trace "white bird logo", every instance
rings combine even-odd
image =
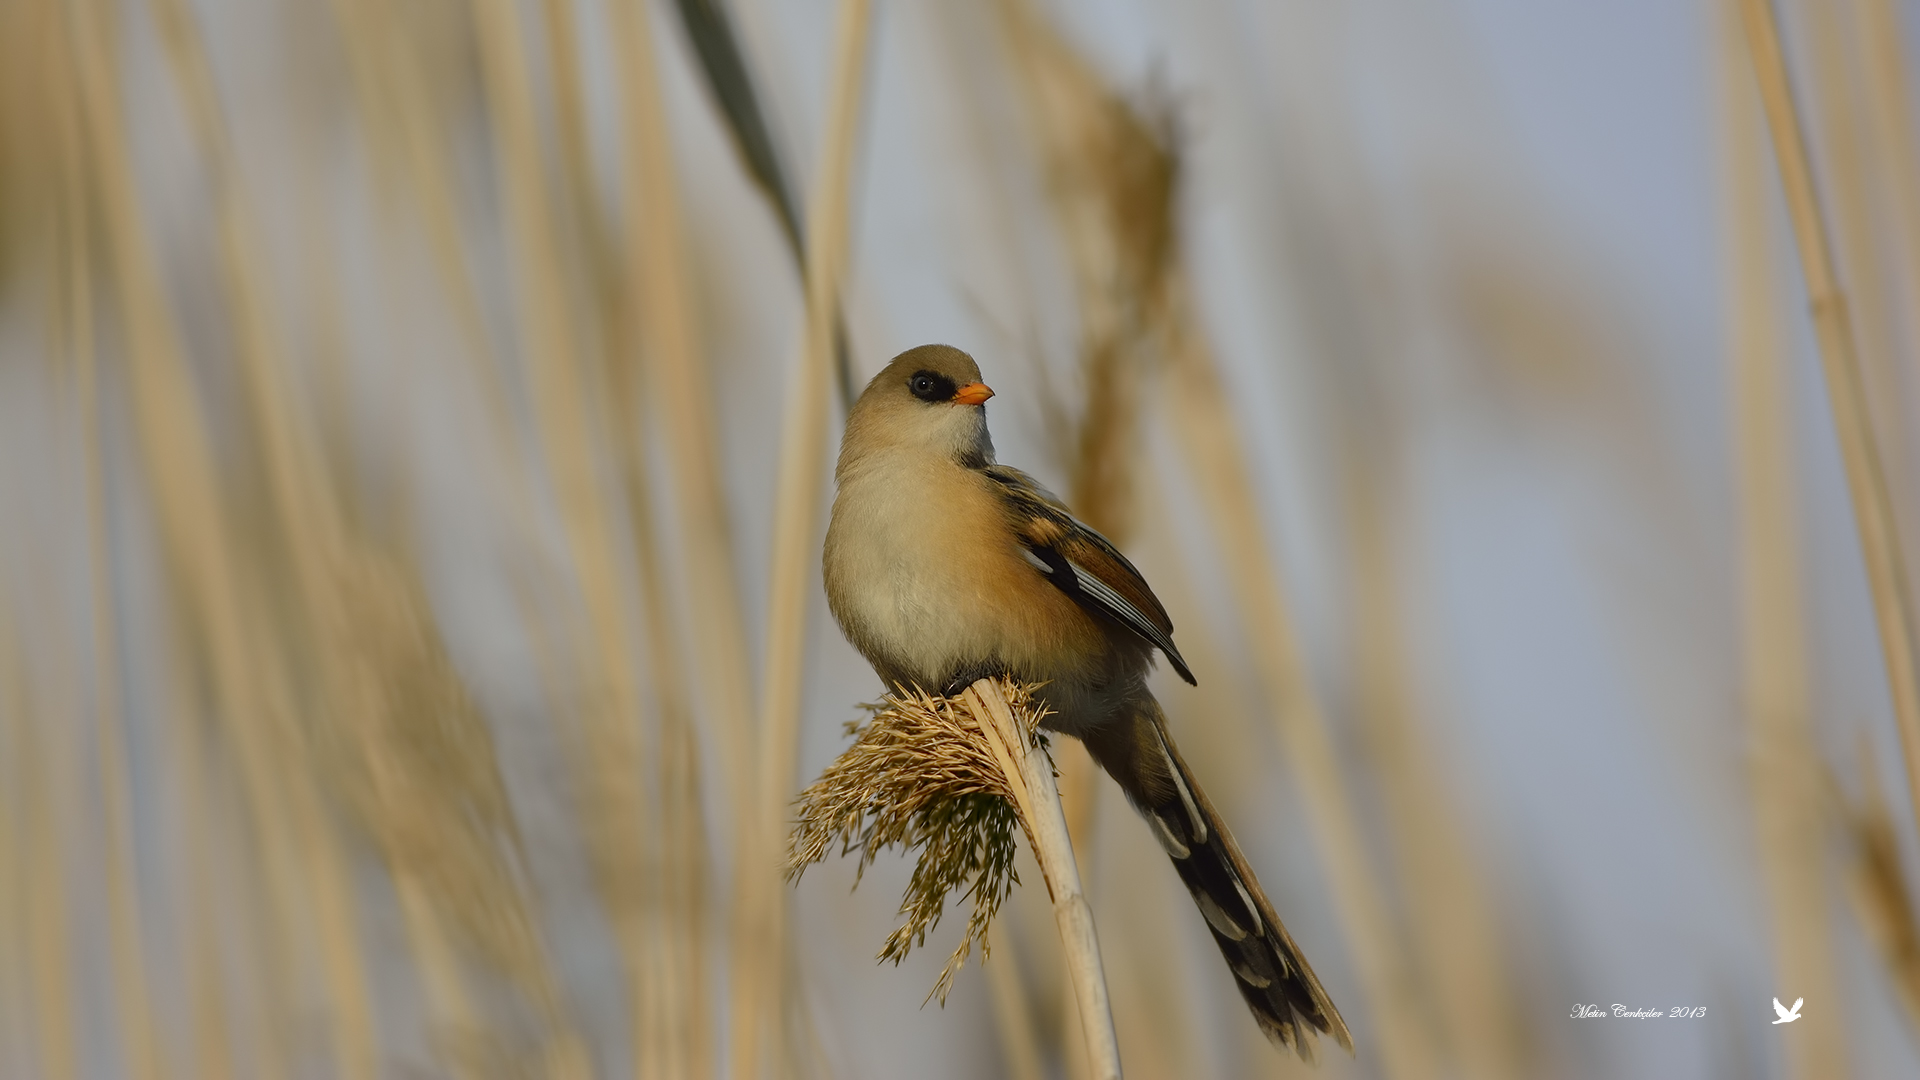
[[[1800,1019],[1800,1010],[1805,998],[1797,998],[1790,1010],[1782,1004],[1776,996],[1773,1000],[1773,1006],[1778,1016],[1772,1023],[1776,1025],[1793,1022]]]

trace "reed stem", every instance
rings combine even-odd
[[[1775,154],[1797,243],[1865,566],[1896,720],[1901,739],[1912,813],[1920,826],[1920,672],[1916,671],[1913,622],[1905,568],[1890,497],[1873,432],[1845,295],[1836,273],[1831,242],[1815,186],[1811,159],[1783,55],[1776,16],[1770,0],[1739,0],[1750,52],[1773,139]]]
[[[818,570],[817,534],[828,432],[835,317],[840,279],[848,246],[849,197],[860,105],[864,94],[872,0],[841,0],[838,6],[836,39],[825,131],[807,211],[806,333],[802,356],[786,401],[776,498],[759,758],[758,840],[741,854],[748,860],[742,873],[763,875],[748,915],[758,932],[735,946],[758,949],[763,965],[756,1002],[764,1009],[785,975],[785,895],[780,877],[772,873],[786,832],[786,814],[796,765],[808,602]],[[783,1028],[781,1017],[754,1010],[736,1014],[734,1076],[744,1078],[757,1075],[760,1023],[778,1037]]]
[[[1724,82],[1721,97],[1726,203],[1727,324],[1738,488],[1745,715],[1748,727],[1752,809],[1778,981],[1799,996],[1832,1004],[1783,1035],[1791,1077],[1843,1077],[1847,1072],[1845,1029],[1828,928],[1830,914],[1822,839],[1828,802],[1819,791],[1818,752],[1811,734],[1792,451],[1793,441],[1785,336],[1774,304],[1780,251],[1766,207],[1765,125],[1751,82],[1742,76],[1737,12],[1723,4]]]
[[[981,679],[967,689],[963,698],[982,728],[1012,788],[1021,817],[1027,824],[1034,852],[1046,881],[1079,1012],[1090,1072],[1096,1080],[1120,1080],[1121,1068],[1116,1032],[1091,909],[1084,895],[1051,762],[1044,749],[1027,738],[994,679]]]
[[[1438,1060],[1433,1036],[1426,1026],[1382,884],[1366,858],[1366,838],[1336,750],[1329,720],[1313,685],[1284,585],[1273,566],[1271,551],[1257,509],[1259,501],[1240,446],[1231,404],[1211,353],[1191,323],[1193,302],[1184,281],[1175,284],[1175,334],[1168,380],[1174,424],[1228,564],[1234,566],[1245,584],[1235,592],[1238,614],[1263,685],[1273,702],[1279,733],[1313,831],[1367,1002],[1374,1012],[1381,1073],[1396,1080],[1434,1075]],[[1344,1026],[1335,1025],[1335,1040],[1349,1046]]]

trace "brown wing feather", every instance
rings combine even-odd
[[[1083,605],[1116,620],[1162,652],[1186,682],[1197,682],[1171,640],[1173,626],[1166,612],[1139,571],[1102,534],[1074,517],[1064,504],[1025,473],[1009,466],[993,465],[982,469],[1002,493],[1010,522],[1051,582]]]

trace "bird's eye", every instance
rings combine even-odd
[[[920,400],[931,404],[947,401],[953,398],[956,388],[954,381],[938,372],[929,370],[916,371],[909,379],[907,385],[911,394]]]

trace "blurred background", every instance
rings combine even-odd
[[[1898,1077],[1920,1075],[1920,838],[1800,267],[1742,27],[1730,2],[845,0],[7,0],[0,4],[0,1075],[10,1078],[1068,1077],[1086,1068],[1045,894],[1034,865],[944,1006],[922,1003],[964,920],[956,915],[899,968],[874,965],[911,863],[831,860],[791,887],[780,876],[791,797],[839,752],[879,683],[828,616],[817,565],[845,396],[905,347],[946,341],[980,360],[999,459],[1031,470],[1128,551],[1166,602],[1201,685],[1155,676],[1181,745],[1356,1034],[1355,1058],[1322,1041],[1318,1072],[1265,1045],[1158,845],[1070,739],[1053,748],[1105,959],[1131,1077]],[[1904,551],[1920,555],[1920,173],[1913,66],[1920,12],[1895,0],[1777,0]],[[1580,1004],[1702,1016],[1574,1020]],[[1772,998],[1805,1000],[1802,1021],[1773,1026]]]

